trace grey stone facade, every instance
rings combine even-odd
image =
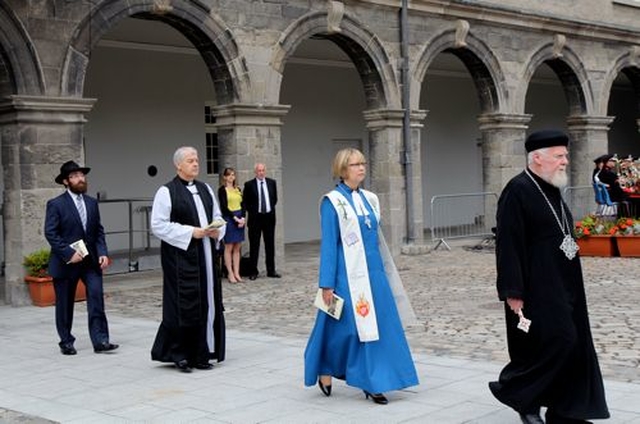
[[[402,140],[403,121],[399,15],[400,1],[382,0],[86,0],[0,0],[0,137],[4,175],[5,299],[14,305],[28,302],[23,281],[22,256],[41,241],[44,203],[56,190],[50,175],[55,175],[60,163],[71,158],[83,162],[83,123],[94,102],[83,95],[83,86],[92,50],[101,37],[126,17],[162,21],[181,32],[199,52],[209,70],[217,98],[217,114],[223,161],[236,167],[242,180],[249,178],[254,161],[265,161],[273,177],[280,181],[282,163],[280,141],[281,127],[289,106],[280,104],[279,96],[285,64],[300,42],[314,36],[333,41],[350,57],[361,78],[367,108],[363,112],[370,135],[372,189],[378,193],[390,224],[385,231],[393,252],[397,254],[407,239],[407,216],[414,216],[414,226],[422,228],[422,198],[418,186],[420,171],[420,130],[427,112],[418,109],[421,82],[435,57],[444,52],[452,53],[464,63],[475,83],[482,111],[477,123],[482,134],[484,191],[498,192],[508,179],[522,169],[522,143],[531,117],[525,113],[525,98],[533,74],[543,63],[549,66],[561,81],[569,107],[567,125],[572,138],[573,184],[590,173],[592,156],[606,148],[608,127],[613,117],[606,116],[613,81],[623,73],[640,94],[640,9],[631,1],[584,0],[567,2],[483,1],[412,0],[408,11],[411,140]],[[413,191],[407,194],[403,152],[407,142],[412,143]],[[282,236],[277,241],[279,258],[284,253]],[[421,245],[423,236],[421,231],[410,244]],[[406,214],[409,205],[414,213]]]

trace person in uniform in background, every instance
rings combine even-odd
[[[578,247],[573,235],[573,218],[561,195],[561,188],[567,184],[568,138],[562,131],[542,130],[531,134],[525,141],[528,165],[525,171],[511,179],[504,189],[498,201],[496,243],[497,273],[497,289],[500,300],[505,302],[507,341],[510,361],[500,373],[499,380],[489,383],[490,390],[497,399],[517,411],[524,423],[543,423],[539,409],[546,406],[546,424],[585,423],[588,418],[609,418],[601,373],[591,334]]]
[[[196,179],[199,173],[198,152],[192,147],[179,147],[172,158],[177,171],[177,177],[158,189],[154,198],[151,216],[151,227],[153,232],[161,241],[161,258],[163,274],[163,317],[151,353],[152,360],[163,362],[172,362],[181,372],[190,372],[193,368],[207,370],[213,367],[209,359],[225,360],[225,326],[222,299],[222,290],[214,260],[216,246],[225,234],[225,224],[215,228],[208,228],[215,221],[224,222],[216,199],[210,186]]]

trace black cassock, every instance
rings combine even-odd
[[[583,419],[609,417],[600,370],[592,339],[587,309],[581,266],[579,255],[570,261],[559,248],[564,237],[548,204],[529,176],[523,172],[512,179],[504,189],[498,204],[496,250],[498,275],[497,284],[499,298],[504,301],[509,297],[524,299],[523,314],[532,321],[528,334],[516,328],[520,318],[505,304],[508,349],[511,360],[502,371],[497,382],[489,383],[491,391],[498,400],[520,412],[527,413],[541,406],[547,406],[557,414],[568,418]],[[561,220],[561,194],[559,189],[547,183],[530,171],[547,197]],[[567,206],[563,204],[567,218],[573,233],[573,221]]]
[[[214,265],[214,277],[213,294],[215,310],[214,327],[215,346],[212,353],[208,346],[206,336],[207,331],[208,297],[204,250],[204,243],[198,239],[192,239],[186,251],[175,247],[163,241],[161,245],[161,257],[163,273],[163,319],[158,331],[151,353],[152,359],[163,362],[177,362],[186,358],[191,364],[205,363],[212,357],[219,362],[224,361],[225,351],[225,326],[219,268],[216,264],[214,242],[211,242]],[[170,193],[172,207],[170,221],[200,227],[198,215],[193,196],[185,186],[183,181],[177,178],[166,184]],[[207,213],[208,220],[212,221],[211,211],[213,207],[213,200],[206,186],[196,180],[198,192]]]

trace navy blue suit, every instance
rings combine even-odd
[[[45,236],[51,247],[51,253],[48,271],[53,278],[56,297],[56,326],[60,339],[60,346],[71,344],[76,340],[71,333],[75,293],[78,280],[82,279],[86,287],[89,331],[93,346],[109,342],[108,326],[104,308],[102,271],[99,264],[99,257],[108,255],[97,199],[83,195],[87,217],[87,227],[85,232],[74,200],[67,191],[59,196],[47,201],[45,223]],[[81,262],[73,264],[68,263],[76,251],[69,245],[80,239],[84,240],[90,254]]]

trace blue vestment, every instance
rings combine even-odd
[[[363,194],[359,193],[368,212],[369,225],[365,225],[365,216],[358,216],[366,256],[380,339],[373,342],[359,342],[348,284],[337,212],[327,197],[323,198],[320,209],[322,234],[319,279],[319,288],[333,288],[336,294],[344,298],[345,303],[340,320],[336,320],[319,311],[305,351],[305,386],[315,385],[319,375],[328,375],[345,380],[347,384],[374,393],[382,393],[419,384],[415,368],[378,247],[378,223],[371,207]],[[337,188],[354,207],[350,189],[341,183]]]

